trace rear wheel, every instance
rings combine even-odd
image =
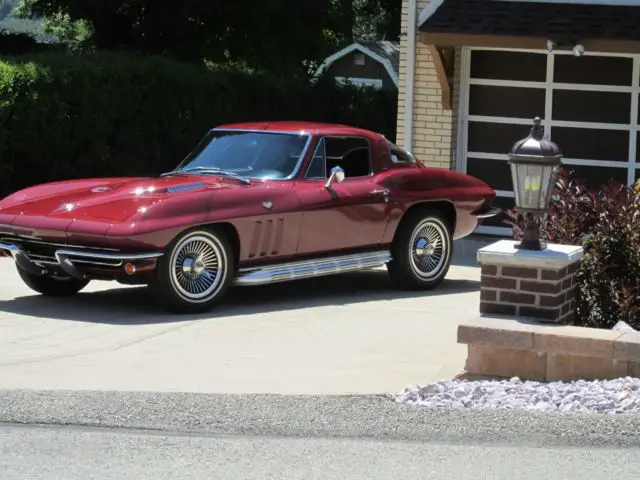
[[[232,248],[224,233],[216,229],[196,229],[181,234],[166,248],[165,255],[160,258],[150,287],[161,304],[169,310],[178,313],[195,313],[207,311],[214,307],[223,295],[233,279],[235,270],[235,260]]]
[[[452,227],[449,221],[441,212],[434,210],[421,210],[411,213],[401,223],[392,247],[392,261],[388,263],[388,272],[394,284],[401,288],[413,290],[434,288],[440,284],[445,277],[449,269],[453,251],[453,244]]]
[[[59,297],[64,297],[74,295],[84,288],[89,282],[89,280],[82,280],[71,277],[58,277],[32,274],[17,265],[17,270],[19,275],[23,281],[28,287],[36,292],[46,296]]]

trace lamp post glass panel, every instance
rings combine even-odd
[[[524,216],[526,224],[522,242],[515,247],[523,249],[541,250],[547,247],[540,239],[540,228],[538,219],[547,213],[552,193],[555,185],[558,169],[561,164],[562,153],[555,143],[544,138],[544,132],[540,118],[536,117],[529,135],[514,144],[509,154],[509,159],[517,211]]]

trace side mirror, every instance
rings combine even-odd
[[[329,189],[334,181],[341,184],[345,179],[345,172],[340,166],[336,166],[331,169],[329,178],[327,180],[324,185],[325,188]]]

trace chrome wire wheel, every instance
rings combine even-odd
[[[430,218],[418,224],[414,230],[409,243],[410,253],[410,264],[413,271],[417,276],[425,280],[431,280],[438,277],[446,266],[449,253],[448,237],[445,226],[441,222],[436,219]]]
[[[170,260],[170,273],[172,285],[177,294],[185,300],[192,303],[199,303],[206,302],[216,295],[222,283],[227,266],[226,255],[222,247],[215,237],[202,234],[184,237],[174,248]]]

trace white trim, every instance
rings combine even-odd
[[[562,158],[562,163],[567,165],[590,166],[596,167],[601,166],[607,168],[629,168],[635,165],[634,163],[623,161],[601,160],[580,159],[568,158]],[[508,161],[508,154],[504,154],[481,152],[476,152],[468,151],[466,157],[479,160],[485,160]]]
[[[422,9],[420,13],[419,20],[419,24],[421,25],[427,21],[443,3],[444,0],[431,0],[426,7]]]
[[[623,6],[640,6],[640,0],[517,0],[521,2],[538,3],[568,4],[602,5]],[[492,0],[495,1],[514,1],[512,0]]]
[[[500,87],[523,88],[542,89],[547,88],[548,85],[552,85],[554,90],[588,91],[601,92],[624,93],[634,93],[634,87],[630,86],[603,85],[589,84],[554,83],[550,80],[546,82],[520,81],[512,80],[500,80],[469,78],[469,85],[493,86]],[[554,58],[556,54],[550,54],[548,58]]]
[[[561,127],[587,129],[612,130],[629,131],[632,127],[628,124],[596,123],[598,122],[585,122],[552,120],[550,121],[545,119],[543,122],[545,127]],[[500,117],[469,115],[468,121],[473,122],[499,124],[521,125],[531,125],[532,119],[526,119],[514,117]],[[547,105],[545,105],[545,113],[546,115]]]
[[[404,149],[409,152],[413,152],[414,104],[415,74],[416,40],[417,32],[417,0],[408,0],[408,7],[409,8],[408,17],[407,48],[405,97],[404,106],[405,110],[403,140]]]
[[[326,58],[318,68],[313,76],[317,77],[326,70],[337,60],[354,51],[358,51],[370,57],[383,65],[389,76],[397,88],[399,83],[397,72],[395,72],[389,60],[384,58],[368,48],[356,42],[348,46]]]
[[[636,158],[637,142],[638,113],[639,109],[639,99],[640,93],[636,94],[633,94],[631,99],[630,120],[631,132],[629,136],[629,157],[628,159],[630,164],[638,164],[638,159]],[[634,89],[640,91],[640,57],[636,57],[634,60],[632,72],[633,77],[632,81]],[[627,183],[631,185],[635,184],[636,170],[635,168],[629,168],[627,178]]]
[[[373,87],[379,89],[383,88],[383,80],[381,79],[368,78],[352,77],[333,77],[337,82],[344,83],[351,83],[358,86],[366,86]]]
[[[468,130],[469,98],[470,49],[462,46],[460,54],[460,87],[458,113],[457,156],[455,164],[456,170],[463,173],[466,172],[467,166]]]
[[[506,198],[515,198],[515,195],[513,191],[499,190],[495,190],[496,194],[497,197]]]
[[[549,52],[545,49],[536,49],[514,48],[486,47],[475,47],[472,46],[468,47],[464,47],[470,50],[486,50],[506,52],[515,52],[539,54],[548,54]],[[624,58],[631,57],[635,57],[639,54],[629,53],[607,52],[585,52],[584,56],[593,56],[616,57]],[[558,50],[554,50],[553,55],[572,55],[572,51]]]

